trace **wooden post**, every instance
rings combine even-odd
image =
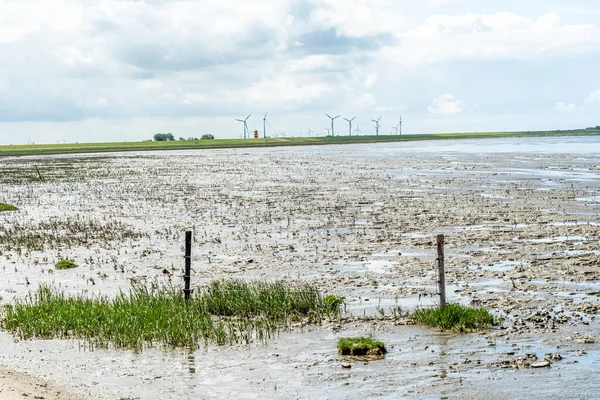
[[[41,174],[37,165],[35,167],[39,177],[39,180],[42,182],[44,182],[44,180]]]
[[[439,286],[440,304],[440,308],[443,309],[446,304],[445,281],[444,258],[444,235],[437,235],[437,259],[439,278],[438,284]]]
[[[187,303],[188,299],[189,301],[191,291],[190,287],[191,277],[191,254],[192,232],[187,230],[185,238],[185,263],[184,286],[185,284],[184,291],[184,297]]]

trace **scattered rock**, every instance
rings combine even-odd
[[[530,365],[531,368],[545,368],[550,367],[551,363],[549,361],[545,360],[543,361],[535,362],[531,364]]]
[[[567,337],[566,339],[569,340],[573,340],[577,342],[577,343],[586,344],[592,344],[596,342],[595,337],[592,335],[582,335],[576,332],[572,335]]]
[[[352,367],[351,364],[352,363],[346,362],[345,362],[341,364],[342,368],[346,369],[350,369]]]
[[[562,356],[558,353],[547,353],[544,358],[545,360],[550,361],[558,361],[562,360]]]

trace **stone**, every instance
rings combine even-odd
[[[346,369],[350,369],[352,367],[351,364],[352,363],[346,362],[345,362],[341,364],[342,368]]]
[[[532,363],[530,366],[532,368],[545,368],[550,367],[551,363],[549,361],[545,360],[546,361],[541,361]]]
[[[562,356],[558,353],[547,353],[544,358],[548,361],[558,361],[562,360]]]

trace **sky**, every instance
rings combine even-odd
[[[176,138],[198,137],[209,132],[217,138],[236,138],[244,135],[241,120],[251,113],[247,129],[263,131],[263,117],[268,110],[267,136],[325,135],[331,123],[325,113],[342,116],[335,121],[335,134],[348,134],[348,119],[355,117],[353,129],[359,128],[361,134],[375,134],[373,119],[381,118],[380,134],[393,134],[401,116],[403,133],[418,133],[566,129],[600,125],[600,1],[596,0],[203,0],[199,1],[145,0],[67,1],[56,0],[0,0],[0,144],[127,141],[150,140],[156,132],[171,132]]]

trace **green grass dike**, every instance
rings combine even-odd
[[[519,137],[577,136],[600,135],[600,129],[575,129],[569,130],[513,132],[488,132],[454,133],[422,134],[342,136],[298,137],[280,138],[189,140],[155,141],[150,140],[134,142],[92,143],[34,144],[22,145],[0,145],[0,156],[17,156],[32,155],[78,153],[116,152],[131,151],[166,150],[233,148],[268,147],[281,146],[343,144],[395,142],[427,140],[490,138]]]

